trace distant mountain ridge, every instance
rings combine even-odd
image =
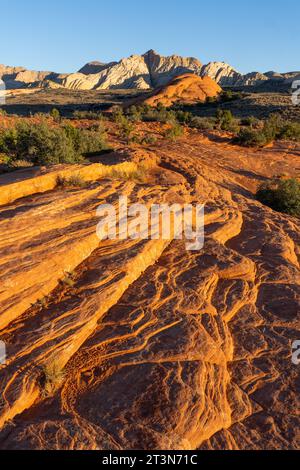
[[[193,73],[201,77],[208,76],[214,80],[222,87],[230,86],[235,87],[259,86],[267,83],[271,85],[282,84],[289,86],[293,80],[300,79],[300,72],[278,73],[273,71],[264,73],[254,72],[243,75],[225,62],[211,62],[204,65],[197,59],[193,57],[185,57],[174,55],[165,57],[151,50],[142,55],[133,55],[118,62],[102,63],[97,61],[88,63],[81,68],[78,72],[69,74],[59,74],[54,72],[36,71],[31,71],[21,67],[8,67],[0,64],[0,78],[5,84],[8,89],[29,88],[63,88],[79,90],[134,89],[150,89],[163,86],[170,82],[174,77],[188,73]]]

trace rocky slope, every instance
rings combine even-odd
[[[66,74],[61,74],[49,72],[41,72],[29,71],[21,67],[10,67],[0,66],[0,78],[5,82],[8,89],[13,89],[27,87],[41,87],[56,88],[60,86],[64,88],[78,90],[135,89],[147,89],[160,87],[165,85],[176,76],[188,73],[193,73],[202,77],[207,75],[214,80],[221,86],[234,86],[243,87],[260,85],[265,82],[276,85],[280,84],[288,88],[293,80],[299,78],[299,72],[293,72],[285,74],[270,72],[263,74],[256,72],[245,75],[241,74],[224,62],[212,62],[203,66],[200,61],[195,58],[187,58],[175,55],[165,57],[151,50],[142,55],[134,55],[119,62],[104,63],[98,62],[92,62],[87,64],[76,73]]]
[[[211,62],[208,64],[203,66],[201,70],[201,76],[208,76],[217,82],[221,86],[234,86],[238,79],[241,79],[241,75],[235,69],[229,65],[223,62]]]
[[[224,137],[212,142],[193,130],[175,143],[160,139],[157,146],[147,150],[128,151],[104,157],[108,165],[101,165],[96,175],[94,165],[75,168],[91,183],[86,188],[63,190],[55,188],[55,174],[30,170],[25,173],[1,177],[1,194],[6,194],[0,206],[1,260],[0,338],[7,344],[7,363],[0,367],[1,404],[0,409],[0,449],[264,449],[299,449],[299,396],[298,392],[299,368],[291,363],[291,343],[299,338],[300,319],[299,220],[274,212],[255,201],[253,194],[258,184],[273,175],[284,173],[295,175],[300,165],[300,147],[285,144],[260,151],[232,147]],[[99,242],[96,238],[96,208],[102,203],[116,204],[120,194],[128,196],[130,202],[152,203],[206,203],[205,248],[197,252],[187,252],[183,240],[128,240]],[[140,165],[146,170],[146,181],[142,183],[124,176],[136,173]],[[55,384],[55,371],[65,369],[61,382]],[[71,170],[63,167],[53,172]]]

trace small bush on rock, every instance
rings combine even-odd
[[[281,212],[286,213],[293,216],[300,217],[300,183],[295,179],[287,179],[285,180],[278,180],[262,185],[259,189],[256,195],[258,201],[277,211]]]

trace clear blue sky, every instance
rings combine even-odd
[[[215,60],[224,60],[242,72],[275,70],[280,71],[300,70],[300,0],[225,0],[204,0],[113,0],[49,0],[0,0],[1,29],[0,62],[9,65],[21,65],[29,68],[62,72],[68,72],[77,70],[88,61],[95,60],[105,61],[117,60],[135,53],[140,54],[152,48],[165,55],[175,53],[199,58],[204,63]]]

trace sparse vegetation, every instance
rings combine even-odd
[[[33,163],[27,160],[11,160],[13,161],[8,161],[8,166],[12,169],[22,169],[31,168],[35,165]]]
[[[282,125],[279,132],[278,138],[283,140],[287,140],[300,141],[300,123],[296,122],[289,122],[287,123]]]
[[[146,170],[143,166],[139,166],[136,170],[137,171],[128,171],[120,169],[113,169],[110,176],[113,179],[125,181],[132,181],[140,183],[144,183],[146,180],[146,174],[147,176]]]
[[[142,119],[142,112],[141,108],[133,105],[128,110],[127,115],[128,115],[130,120],[133,122],[141,121]]]
[[[76,128],[69,124],[63,124],[58,127],[52,127],[45,118],[38,123],[33,123],[29,121],[23,120],[18,121],[14,127],[10,129],[0,128],[0,153],[8,156],[11,163],[18,160],[25,161],[35,165],[47,165],[63,163],[77,163],[83,161],[83,156],[89,153],[101,151],[106,148],[105,134],[102,129],[97,130],[81,129]]]
[[[53,108],[50,113],[50,115],[54,121],[54,122],[59,123],[61,120],[61,116],[59,111],[55,108]]]
[[[262,185],[259,189],[256,195],[258,201],[279,212],[286,213],[293,216],[300,217],[300,183],[295,179],[277,180]]]
[[[172,110],[169,110],[160,104],[155,108],[145,104],[138,106],[133,106],[126,110],[126,115],[130,121],[135,121],[140,120],[146,122],[152,122],[171,123],[176,121],[176,112]],[[115,118],[120,119],[120,111],[116,111]]]
[[[144,136],[141,143],[143,144],[141,145],[154,145],[157,141],[157,137],[155,135],[151,135],[149,134],[145,136]]]
[[[219,129],[221,130],[235,133],[239,131],[239,125],[237,120],[235,119],[230,110],[222,109],[218,109],[216,115],[216,123]]]
[[[171,127],[167,129],[164,135],[165,137],[166,138],[174,141],[175,140],[183,135],[184,131],[182,126],[178,123],[174,123]]]
[[[72,288],[75,284],[74,275],[73,273],[66,273],[66,275],[61,281],[64,286]]]
[[[243,93],[239,92],[234,92],[230,90],[225,90],[227,91],[222,91],[222,92],[219,97],[220,101],[223,102],[229,102],[241,99],[243,98]]]
[[[278,114],[272,114],[264,123],[262,129],[254,130],[252,125],[251,128],[242,128],[234,140],[234,142],[240,145],[252,147],[262,147],[276,140],[291,140],[300,141],[300,124],[296,122],[292,122],[284,121]]]
[[[268,141],[266,136],[263,131],[259,131],[248,128],[241,128],[237,136],[233,139],[233,142],[239,145],[249,147],[262,147],[268,144]]]
[[[198,129],[202,131],[208,130],[212,130],[214,129],[216,124],[214,118],[203,118],[196,116],[194,118],[193,116],[189,124],[191,126],[190,127]]]
[[[59,364],[54,362],[54,363],[48,365],[43,369],[43,373],[41,383],[43,394],[45,398],[50,396],[54,394],[61,386],[65,378],[65,373],[63,369],[59,365]]]
[[[83,188],[87,186],[87,184],[84,180],[80,175],[81,174],[76,174],[69,177],[58,176],[57,181],[57,186],[61,188]]]
[[[258,128],[258,127],[260,124],[260,120],[254,117],[255,116],[250,116],[245,118],[244,118],[240,120],[241,127],[242,126],[244,126],[254,128]]]
[[[103,119],[103,115],[101,112],[91,111],[81,111],[77,110],[73,112],[73,118],[77,120],[98,120],[102,121]]]

